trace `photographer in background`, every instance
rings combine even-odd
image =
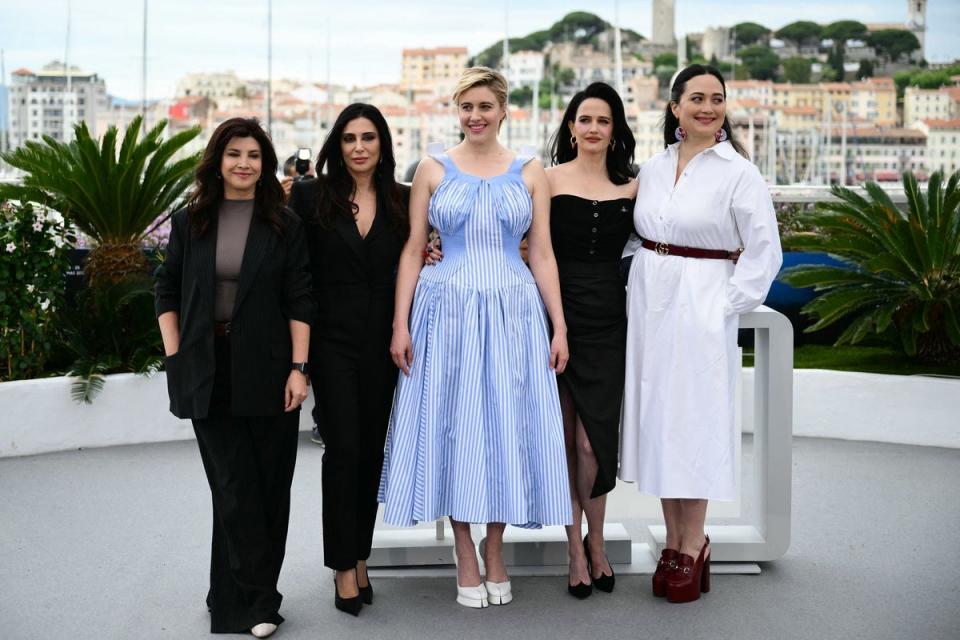
[[[291,156],[284,162],[283,169],[283,176],[281,179],[281,186],[287,199],[291,192],[293,182],[301,180],[307,177],[316,177],[315,169],[310,158],[311,152],[310,148],[298,148],[297,153]]]
[[[293,183],[308,178],[316,178],[316,173],[311,157],[311,150],[307,148],[298,148],[297,153],[287,158],[283,165],[283,176],[281,180],[281,185],[288,201],[291,192]],[[312,412],[313,424],[311,435],[311,442],[324,447],[324,442],[320,433],[319,423],[320,417],[319,402],[315,395],[314,400],[314,408]]]

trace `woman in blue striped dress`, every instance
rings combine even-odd
[[[479,66],[465,71],[453,96],[465,140],[448,152],[422,161],[414,178],[410,203],[410,236],[400,257],[391,356],[402,371],[396,391],[380,491],[387,523],[407,526],[449,515],[453,527],[458,568],[458,603],[475,608],[511,602],[512,594],[501,551],[505,523],[528,528],[569,524],[572,520],[561,416],[554,374],[565,369],[568,353],[556,265],[549,234],[550,189],[542,165],[528,157],[516,157],[498,143],[497,134],[506,113],[507,83],[499,73]],[[433,268],[422,270],[428,223],[441,232],[445,259]],[[482,582],[469,523],[487,523],[486,580]],[[518,243],[528,230],[530,269],[521,260]]]

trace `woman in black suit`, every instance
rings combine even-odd
[[[324,551],[325,565],[335,570],[335,607],[357,616],[363,603],[372,604],[373,594],[366,571],[378,505],[377,494],[383,460],[383,451],[397,373],[390,357],[396,266],[408,233],[407,208],[410,188],[396,183],[392,139],[386,122],[376,106],[352,103],[339,115],[318,156],[316,166],[325,173],[316,179],[296,182],[288,205],[305,221],[318,314],[311,344],[311,374],[315,398],[321,409],[321,436],[326,445],[322,474]]]
[[[164,345],[171,413],[192,420],[214,504],[210,586],[207,598],[212,633],[252,632],[256,637],[268,637],[284,619],[278,613],[282,597],[276,586],[284,555],[299,425],[299,406],[307,394],[306,364],[314,307],[310,292],[309,258],[299,219],[284,209],[282,188],[276,177],[277,158],[269,139],[255,119],[232,118],[219,126],[211,138],[196,172],[197,185],[188,206],[174,214],[164,262],[156,271],[156,310]]]

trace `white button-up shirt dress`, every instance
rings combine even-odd
[[[627,298],[628,327],[619,478],[637,483],[641,491],[658,497],[734,500],[736,490],[735,465],[734,392],[740,368],[737,345],[738,315],[761,305],[783,261],[776,219],[769,190],[757,168],[734,150],[730,142],[721,142],[692,158],[674,185],[678,158],[677,143],[642,164],[634,216],[636,231],[647,240],[697,248],[730,250],[745,249],[736,265],[730,260],[689,258],[660,254],[637,246],[630,271]]]

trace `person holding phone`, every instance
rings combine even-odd
[[[388,419],[397,374],[389,353],[396,267],[407,233],[408,188],[396,182],[391,132],[378,108],[360,102],[345,107],[333,125],[318,155],[317,164],[325,172],[316,178],[294,182],[290,206],[304,221],[310,254],[318,316],[311,346],[311,380],[318,409],[317,421],[325,446],[322,474],[324,564],[335,571],[335,607],[357,616],[363,604],[373,604],[373,590],[366,571],[378,506],[377,498]]]
[[[174,214],[164,261],[156,271],[156,310],[166,356],[165,365],[171,412],[179,418],[191,419],[212,496],[213,524],[209,591],[206,602],[211,615],[211,633],[251,633],[257,637],[268,637],[282,621],[277,583],[284,556],[290,508],[290,490],[296,458],[300,405],[307,395],[306,365],[313,314],[308,254],[299,219],[284,209],[282,189],[276,176],[277,158],[269,138],[255,119],[233,118],[219,125],[211,137],[196,171],[196,186],[186,207]]]

